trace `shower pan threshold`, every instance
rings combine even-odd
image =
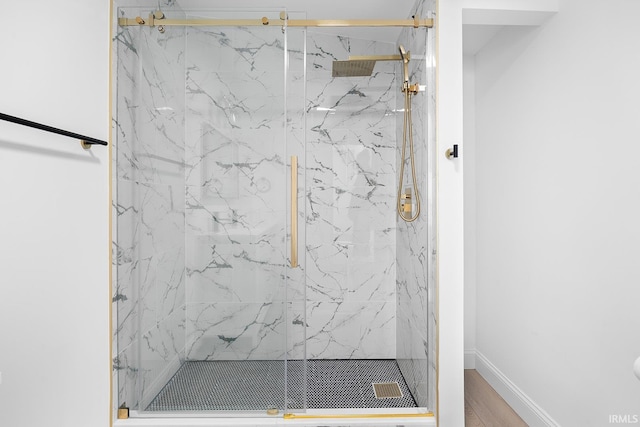
[[[281,414],[276,416],[250,417],[226,416],[206,417],[202,415],[188,415],[176,413],[159,413],[139,415],[135,411],[131,411],[132,418],[114,420],[113,427],[191,427],[248,426],[252,427],[285,426],[296,427],[309,426],[357,426],[380,427],[414,426],[431,427],[436,427],[436,419],[432,412],[428,412],[426,408],[399,408],[399,410],[391,411],[387,409],[370,410],[365,413],[347,409],[310,410],[303,414],[296,414],[300,418],[290,418]],[[137,418],[141,416],[146,418]]]

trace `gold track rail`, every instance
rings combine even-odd
[[[416,413],[404,414],[400,413],[390,414],[303,414],[287,413],[283,415],[284,420],[307,419],[352,419],[363,418],[367,419],[376,418],[434,418],[434,412],[428,412],[426,413]]]
[[[153,14],[150,14],[149,19],[144,19],[140,17],[132,18],[119,18],[117,23],[121,26],[162,26],[166,27],[171,26],[271,26],[294,27],[411,27],[418,28],[422,27],[433,28],[433,19],[380,20],[289,20],[277,19],[271,20],[265,16],[260,19],[175,19],[154,18]]]

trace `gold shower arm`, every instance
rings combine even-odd
[[[349,61],[402,61],[403,59],[401,55],[367,55],[363,56],[349,56]],[[407,54],[407,59],[410,59],[410,54]]]

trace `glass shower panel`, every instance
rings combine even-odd
[[[287,151],[285,129],[285,35],[280,27],[195,27],[187,27],[186,74],[185,172],[186,274],[186,337],[185,358],[187,362],[213,362],[231,369],[216,382],[222,397],[238,394],[239,398],[212,408],[223,410],[253,410],[284,409],[287,350],[287,309],[286,294],[289,253],[287,206],[290,185],[287,180],[290,161]],[[252,19],[263,14],[253,12],[190,12],[188,18]]]
[[[307,29],[298,27],[287,28],[287,50],[286,63],[287,69],[286,92],[286,106],[287,122],[286,126],[288,155],[297,158],[297,211],[291,213],[297,216],[297,231],[298,267],[288,269],[287,294],[288,320],[287,343],[288,362],[287,377],[287,404],[289,412],[302,412],[308,407],[307,379],[308,368],[305,357],[306,349],[306,316],[305,309],[306,287],[306,212],[305,208],[306,192],[305,178],[306,164],[306,136],[305,129],[307,113],[305,107],[306,77],[306,63],[305,58]],[[306,19],[306,13],[289,13],[289,19],[293,20]]]
[[[115,329],[117,336],[114,366],[118,382],[118,406],[126,406],[134,410],[144,410],[156,394],[179,367],[184,358],[185,339],[184,330],[185,319],[184,172],[184,70],[185,28],[172,28],[163,33],[146,28],[115,26],[114,41],[116,88],[114,123],[114,253],[115,277],[113,301],[117,304]],[[139,8],[118,8],[118,17],[144,16],[150,11]],[[184,18],[179,11],[172,9],[165,11],[173,18]]]
[[[332,77],[333,60],[347,60],[352,55],[393,55],[399,53],[395,44],[333,34],[310,29],[308,35],[308,57],[310,62],[307,92],[307,225],[307,307],[308,319],[307,354],[310,359],[394,359],[395,327],[395,131],[397,82],[395,76],[396,64],[390,61],[377,63],[371,77]]]
[[[117,338],[114,365],[118,386],[117,406],[129,407],[134,415],[149,411],[225,413],[231,411],[260,416],[270,409],[286,410],[288,368],[296,373],[288,382],[297,390],[288,397],[291,408],[304,408],[300,372],[304,373],[304,338],[294,339],[287,335],[305,323],[304,312],[294,303],[300,299],[299,291],[289,291],[288,284],[295,281],[297,290],[305,290],[302,268],[291,268],[291,197],[298,197],[303,205],[304,186],[292,192],[291,165],[293,156],[299,157],[299,176],[304,177],[304,139],[296,138],[295,149],[287,146],[287,137],[300,123],[288,122],[287,99],[301,98],[299,84],[287,84],[287,31],[280,26],[191,26],[188,19],[259,20],[263,15],[277,21],[280,11],[247,11],[185,10],[172,3],[162,10],[167,19],[187,20],[184,25],[157,27],[117,25],[114,39],[116,94],[114,117],[114,249],[116,324]],[[152,10],[137,7],[117,9],[118,17],[148,16]],[[299,235],[303,236],[304,213],[296,213],[301,223]]]

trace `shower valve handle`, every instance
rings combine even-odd
[[[403,84],[402,93],[407,92],[411,94],[412,95],[417,95],[420,89],[420,85],[417,83],[413,84],[409,84],[408,80]]]

